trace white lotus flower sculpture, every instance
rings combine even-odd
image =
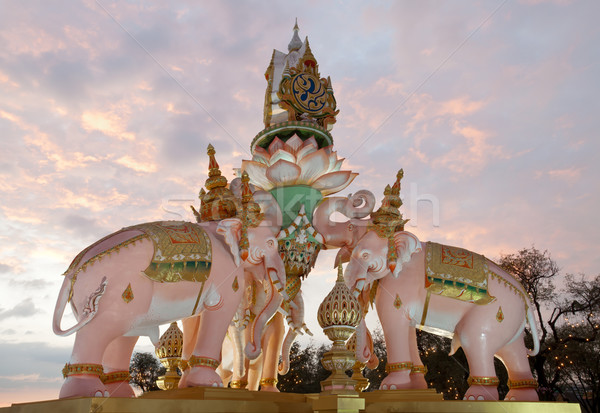
[[[252,183],[267,191],[277,187],[285,186],[304,185],[312,187],[320,191],[323,197],[342,190],[350,184],[358,174],[340,170],[344,159],[337,159],[337,153],[329,146],[319,149],[316,140],[312,137],[304,141],[296,135],[284,142],[276,137],[268,147],[268,151],[258,146],[254,149],[253,160],[242,160],[242,170],[247,172]]]

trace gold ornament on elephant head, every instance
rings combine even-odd
[[[191,208],[198,222],[202,222],[220,220],[236,216],[237,211],[234,194],[228,187],[228,180],[222,175],[215,157],[215,149],[210,143],[207,149],[207,153],[209,157],[208,173],[209,177],[204,184],[208,192],[201,189],[199,196],[201,204],[199,213],[192,205]]]
[[[241,218],[242,222],[242,233],[239,245],[242,260],[247,260],[249,244],[247,231],[248,227],[253,228],[259,226],[265,216],[261,212],[260,205],[254,201],[252,193],[249,184],[250,179],[248,173],[244,171],[241,178],[242,186],[241,196],[242,200],[242,214]]]
[[[404,220],[399,208],[403,203],[400,197],[401,183],[404,174],[403,169],[400,169],[397,174],[395,183],[391,186],[387,185],[384,191],[384,196],[381,207],[375,212],[371,214],[373,221],[370,230],[376,231],[377,235],[382,238],[387,238],[388,242],[388,253],[387,257],[388,265],[391,271],[395,270],[397,256],[396,251],[394,237],[395,232],[404,231],[404,226],[409,220]]]

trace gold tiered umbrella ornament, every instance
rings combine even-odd
[[[164,390],[177,389],[180,378],[177,370],[181,363],[181,358],[183,342],[183,334],[176,322],[172,322],[170,326],[160,338],[156,347],[155,352],[160,361],[166,369],[165,375],[158,378],[157,383],[158,387]]]
[[[340,264],[336,282],[332,290],[325,298],[319,307],[317,316],[319,323],[327,337],[334,342],[330,351],[324,354],[321,364],[332,373],[327,379],[321,382],[322,391],[334,394],[355,394],[356,381],[346,375],[346,371],[353,368],[356,360],[354,352],[346,348],[346,341],[355,331],[362,318],[362,314],[359,303],[344,283],[342,266]]]

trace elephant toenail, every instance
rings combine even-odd
[[[218,383],[214,382],[216,383],[212,383],[212,387],[218,387]]]
[[[396,385],[390,385],[389,389],[392,390],[396,390],[397,389]]]
[[[475,397],[472,395],[471,395],[466,399],[469,400],[475,400]]]
[[[97,392],[96,390],[94,397],[104,397],[103,392],[99,390]]]
[[[483,396],[479,395],[477,398],[477,400],[485,400]]]

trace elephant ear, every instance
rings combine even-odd
[[[220,221],[217,227],[216,232],[223,237],[225,241],[230,248],[236,266],[240,266],[241,260],[239,246],[239,242],[241,238],[242,234],[242,224],[241,220],[234,218],[230,218],[228,219],[224,219]]]
[[[412,254],[421,251],[422,247],[418,238],[412,233],[404,231],[399,231],[394,234],[394,239],[397,255],[396,266],[393,272],[394,277],[397,277],[402,269],[404,263],[406,263],[410,261]]]

